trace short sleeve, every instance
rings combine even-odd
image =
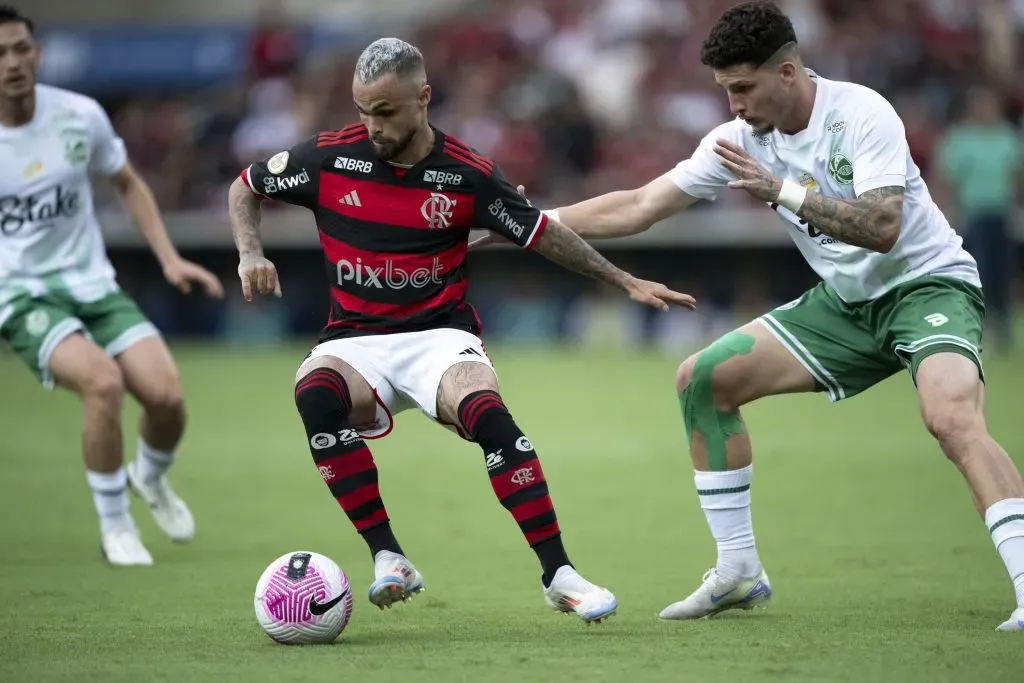
[[[123,169],[127,161],[127,154],[125,145],[122,139],[117,135],[107,114],[101,105],[95,101],[90,101],[89,122],[92,139],[91,152],[89,164],[90,171],[106,176],[113,176]]]
[[[871,190],[891,186],[906,187],[907,167],[909,148],[903,123],[893,107],[884,98],[878,97],[875,103],[866,114],[854,131],[853,144],[849,149],[852,156],[853,179],[855,194],[859,196]]]
[[[722,165],[720,158],[714,151],[714,145],[718,139],[725,139],[742,146],[742,140],[734,121],[719,126],[706,135],[690,157],[680,162],[666,174],[680,190],[696,199],[715,200],[734,178],[730,172]]]
[[[499,167],[495,166],[492,175],[486,178],[478,190],[474,214],[474,226],[495,232],[523,248],[530,249],[536,244],[548,222],[547,216],[529,203],[505,177]]]
[[[265,159],[255,162],[241,172],[241,177],[252,192],[262,199],[270,199],[308,208],[312,208],[316,205],[319,188],[319,175],[321,156],[318,151],[316,136]]]

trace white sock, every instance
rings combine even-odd
[[[996,502],[985,512],[985,522],[999,553],[1003,560],[1014,586],[1018,607],[1024,607],[1024,498],[1013,498]]]
[[[169,469],[174,460],[174,453],[156,450],[148,445],[141,437],[138,442],[138,447],[136,459],[139,477],[145,482],[150,483],[155,481]]]
[[[723,472],[695,471],[694,479],[701,505],[718,548],[717,570],[722,574],[742,578],[753,578],[760,574],[762,567],[756,549],[753,531],[750,506],[750,487],[752,476],[752,464],[741,469]]]
[[[100,519],[101,532],[106,532],[114,529],[134,526],[129,510],[129,500],[128,496],[126,470],[122,467],[111,473],[101,473],[87,470],[86,474],[88,483],[92,491],[95,506]]]

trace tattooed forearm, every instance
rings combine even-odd
[[[261,217],[261,205],[259,200],[245,184],[241,179],[236,179],[229,189],[229,214],[234,240],[240,254],[251,253],[263,254],[259,228]]]
[[[890,251],[898,238],[902,221],[902,207],[904,188],[892,186],[868,191],[855,200],[842,200],[815,192],[808,192],[798,215],[819,231],[847,244],[882,252]]]
[[[568,227],[551,219],[535,246],[534,250],[554,262],[572,271],[622,287],[631,279],[629,275],[609,262]]]

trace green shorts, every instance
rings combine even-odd
[[[68,292],[55,291],[37,297],[27,296],[16,298],[8,303],[8,315],[0,328],[0,335],[34,372],[47,389],[54,387],[54,380],[50,366],[50,359],[56,346],[71,334],[82,332],[114,358],[139,340],[160,334],[129,296],[121,291],[115,291],[94,302],[84,303],[75,300]]]
[[[900,284],[876,300],[852,304],[845,303],[833,289],[823,283],[810,290],[797,300],[780,307],[758,319],[813,376],[833,402],[858,394],[906,367],[916,383],[916,370],[924,358],[939,352],[955,352],[976,363],[982,378],[981,342],[985,305],[981,289],[966,282],[950,278],[925,276]]]

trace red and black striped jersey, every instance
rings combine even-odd
[[[314,215],[324,254],[331,294],[331,310],[320,341],[348,336],[403,332],[449,327],[480,333],[479,319],[466,298],[468,284],[465,265],[470,228],[490,229],[526,249],[535,244],[547,223],[547,217],[520,195],[495,164],[460,141],[434,128],[435,143],[430,155],[409,169],[399,168],[377,159],[364,126],[360,122],[334,132],[324,132],[243,170],[241,176],[255,195],[311,209]]]

